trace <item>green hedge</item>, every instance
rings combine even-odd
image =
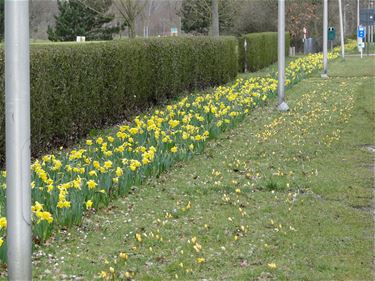
[[[252,72],[261,69],[270,65],[277,61],[278,57],[277,50],[278,37],[277,32],[266,32],[264,33],[253,33],[244,35],[239,38],[239,64],[240,72],[244,72],[245,59],[244,40],[247,39],[247,53],[246,51],[248,70]],[[290,37],[289,33],[286,33],[285,43],[286,51],[287,56],[289,52],[290,41]]]
[[[71,143],[86,134],[92,129],[114,124],[153,104],[161,102],[168,98],[173,98],[184,92],[225,83],[236,77],[238,68],[237,40],[233,37],[210,38],[206,37],[192,37],[178,38],[169,38],[139,39],[134,40],[93,43],[70,43],[36,44],[31,46],[31,100],[32,154],[36,156],[50,148]],[[4,132],[4,81],[1,80],[0,117],[0,165],[4,158],[5,137]],[[0,77],[4,80],[4,53],[1,49]]]

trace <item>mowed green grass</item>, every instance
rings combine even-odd
[[[60,232],[48,245],[35,248],[33,276],[35,280],[95,280],[103,270],[111,277],[110,266],[116,275],[130,273],[135,280],[366,280],[373,280],[373,209],[374,155],[371,148],[375,148],[374,129],[374,67],[371,58],[350,58],[331,63],[329,68],[330,80],[321,80],[318,72],[286,92],[291,111],[287,114],[276,111],[276,101],[271,101],[267,106],[255,109],[238,127],[209,142],[205,151],[191,160],[177,164],[173,169],[157,178],[150,179],[142,185],[133,187],[131,194],[112,203],[110,207],[87,217],[81,227]],[[127,260],[119,258],[120,251],[129,255]],[[136,234],[141,234],[141,239],[136,240]]]

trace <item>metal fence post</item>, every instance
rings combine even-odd
[[[248,72],[248,68],[247,55],[247,40],[245,37],[244,42],[244,63],[245,61],[244,71],[245,73]]]

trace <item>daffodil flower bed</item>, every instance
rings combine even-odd
[[[162,110],[156,110],[151,114],[136,117],[133,123],[118,126],[116,132],[86,140],[85,144],[69,151],[61,151],[55,155],[46,155],[32,164],[32,208],[34,241],[43,242],[51,236],[55,228],[64,227],[80,224],[85,213],[108,204],[111,199],[127,194],[132,186],[140,184],[145,178],[158,175],[167,169],[174,163],[189,158],[203,150],[207,140],[238,124],[253,107],[263,103],[276,93],[277,85],[276,74],[261,78],[239,79],[230,85],[217,87],[212,93],[188,96]],[[290,63],[286,71],[286,86],[291,86],[307,75],[320,68],[322,60],[321,53],[299,58]],[[6,173],[2,172],[0,178],[0,247],[0,257],[5,258],[4,240],[6,227],[5,208]],[[333,59],[338,57],[338,48],[328,58]]]

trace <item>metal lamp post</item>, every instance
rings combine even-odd
[[[357,29],[359,27],[360,23],[360,9],[359,11],[360,5],[360,0],[357,0]]]
[[[285,101],[285,0],[278,0],[278,111],[288,111],[289,107]]]
[[[6,129],[6,153],[7,187],[6,191],[7,199],[7,218],[8,272],[9,280],[31,280],[31,257],[32,247],[31,240],[32,236],[31,229],[31,197],[30,174],[30,82],[29,59],[29,5],[28,0],[5,0],[5,75]]]
[[[342,58],[345,58],[345,52],[344,39],[345,39],[343,19],[342,6],[342,0],[338,0],[339,4],[340,22],[340,27],[341,49],[341,54]]]
[[[328,0],[324,0],[323,15],[323,72],[321,75],[322,78],[328,78]]]

